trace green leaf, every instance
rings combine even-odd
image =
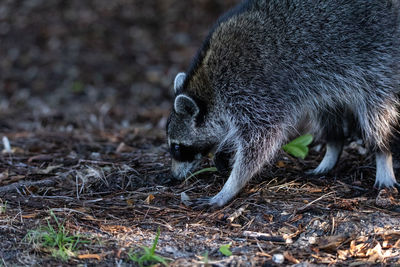
[[[223,255],[228,256],[228,257],[232,255],[232,251],[231,253],[230,248],[231,244],[226,244],[228,245],[222,245],[219,249],[219,250]]]
[[[283,146],[284,151],[293,156],[303,159],[308,155],[309,150],[308,146],[313,140],[313,139],[312,135],[308,134],[306,134],[295,139],[289,143]]]
[[[306,147],[294,145],[285,145],[283,148],[285,152],[292,155],[292,156],[303,159],[307,156],[308,152],[308,148]]]
[[[311,134],[308,134],[301,136],[291,141],[288,145],[294,145],[307,146],[311,144],[313,140],[313,136]]]

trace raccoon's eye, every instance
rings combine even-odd
[[[180,161],[189,162],[194,160],[197,153],[198,154],[199,153],[195,147],[187,146],[182,145],[173,143],[170,147],[170,152],[172,156],[175,160]]]
[[[171,144],[170,148],[170,152],[173,158],[177,160],[179,160],[181,157],[181,146],[178,144],[172,143],[174,144]]]
[[[171,147],[171,153],[174,158],[176,157],[180,157],[180,145],[176,144],[172,144]]]

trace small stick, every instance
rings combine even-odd
[[[295,214],[303,211],[310,207],[311,205],[326,197],[331,195],[335,193],[334,192],[330,192],[312,201],[304,206],[300,208],[295,211]]]
[[[30,182],[32,181],[23,181],[0,187],[0,193],[7,193],[15,191],[18,191],[19,188],[35,186],[41,187],[42,186],[52,186],[56,184],[56,180],[46,179],[44,180],[36,181]]]
[[[243,212],[247,209],[248,205],[249,204],[246,204],[244,205],[237,210],[231,215],[227,218],[227,222],[228,221],[231,223],[237,218],[242,215]]]
[[[284,243],[287,241],[281,236],[272,236],[269,234],[257,232],[248,231],[244,231],[243,234],[243,236],[253,238],[260,240],[267,241]]]

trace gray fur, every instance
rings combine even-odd
[[[177,100],[184,95],[194,101],[199,109],[196,116],[172,111],[167,129],[169,144],[179,144],[199,148],[206,147],[217,153],[227,150],[233,153],[231,173],[224,187],[217,195],[206,201],[208,205],[222,206],[232,199],[251,178],[265,165],[271,163],[282,145],[304,128],[305,118],[311,122],[308,131],[317,137],[326,137],[328,143],[343,141],[343,130],[344,120],[354,121],[352,128],[358,128],[366,144],[377,153],[377,170],[376,185],[380,187],[393,187],[396,183],[392,169],[389,149],[393,126],[397,123],[398,116],[400,83],[400,27],[399,19],[400,5],[398,0],[251,0],[244,2],[219,20],[210,33],[195,59],[185,78],[175,85]],[[185,168],[176,168],[175,176],[183,178],[198,161],[197,157],[192,163],[185,162]],[[321,167],[333,168],[332,162]]]
[[[197,105],[193,99],[183,94],[180,94],[175,98],[174,109],[177,114],[186,115],[191,115],[189,116],[194,117],[199,113],[199,109]]]
[[[174,92],[177,93],[179,89],[183,86],[185,78],[186,78],[186,74],[182,72],[177,74],[174,80]]]

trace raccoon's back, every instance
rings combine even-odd
[[[198,75],[205,73],[210,87],[227,92],[248,86],[250,80],[252,88],[259,88],[275,84],[281,87],[286,82],[288,89],[306,80],[311,83],[319,83],[323,81],[332,84],[345,77],[350,72],[366,81],[387,81],[391,84],[384,84],[385,90],[400,90],[394,81],[399,80],[400,48],[399,0],[376,1],[352,0],[251,0],[245,2],[241,7],[223,17],[212,30],[197,58],[190,73]],[[203,87],[194,82],[190,87],[197,88]],[[193,79],[197,81],[204,81],[204,79]]]
[[[264,16],[265,26],[264,30],[268,32],[269,37],[281,43],[280,48],[285,51],[296,55],[296,51],[311,52],[327,57],[331,52],[336,56],[351,60],[351,63],[365,64],[368,59],[379,53],[397,56],[400,48],[399,43],[399,33],[400,29],[399,16],[399,2],[395,0],[378,1],[352,0],[303,0],[299,1],[273,0],[259,0],[254,2],[254,9],[255,14],[259,12]]]

